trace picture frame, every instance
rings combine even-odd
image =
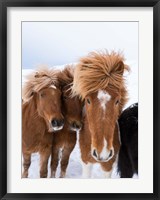
[[[48,1],[40,0],[0,0],[0,24],[1,28],[0,35],[0,96],[0,142],[1,140],[0,149],[0,199],[37,199],[35,198],[44,199],[112,199],[116,200],[121,199],[134,199],[138,200],[143,199],[158,200],[160,197],[159,187],[160,175],[159,168],[160,170],[159,151],[160,138],[159,135],[160,127],[159,123],[160,115],[160,109],[159,105],[160,97],[160,72],[159,68],[160,64],[160,60],[159,56],[160,50],[160,0],[138,0],[140,1],[132,0],[114,0],[110,1],[108,0],[100,1],[96,0],[92,1],[88,0],[84,1],[80,0],[73,1],[65,0],[67,1],[61,0],[56,1],[54,0],[46,0]],[[153,180],[153,193],[100,193],[102,194],[94,193],[56,193],[52,194],[50,193],[46,194],[38,193],[7,193],[7,184],[8,180],[7,173],[7,147],[7,133],[8,127],[7,120],[8,114],[7,101],[10,101],[7,98],[8,93],[7,88],[7,22],[7,7],[138,7],[153,7],[153,27],[154,25],[153,34],[154,38],[153,39],[154,51],[153,60],[154,58],[153,69],[153,86],[154,84],[153,93],[153,142],[154,140],[153,147]]]

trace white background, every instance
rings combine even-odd
[[[52,66],[59,65],[63,65],[69,63],[77,62],[80,57],[85,56],[91,51],[107,49],[108,50],[122,51],[127,60],[136,62],[136,66],[138,66],[138,22],[22,22],[22,65],[23,69],[28,68],[33,68],[38,65],[42,64],[46,64]]]
[[[38,9],[10,8],[8,11],[8,78],[9,81],[8,86],[8,133],[7,132],[8,140],[8,192],[43,192],[41,193],[50,192],[104,192],[125,193],[130,192],[134,193],[143,192],[148,193],[153,192],[153,149],[151,148],[153,140],[153,61],[153,13],[152,8],[75,8],[54,8]],[[56,21],[72,21],[73,19],[77,21],[138,21],[139,23],[139,173],[139,179],[102,179],[104,180],[96,179],[87,180],[81,179],[42,179],[21,179],[21,100],[21,21],[49,21],[47,20]],[[69,62],[67,59],[62,62]]]

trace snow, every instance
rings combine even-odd
[[[77,141],[76,145],[70,156],[70,158],[69,163],[67,168],[66,177],[64,178],[83,178],[81,177],[82,173],[82,168],[81,161],[82,163],[80,156],[80,152],[78,140]],[[33,155],[32,153],[31,164],[31,165],[29,169],[29,177],[27,178],[39,178],[39,164],[40,158],[39,153],[34,153]],[[91,178],[104,178],[103,170],[101,170],[101,168],[99,164],[94,164],[92,170],[92,174]],[[116,171],[116,166],[115,166],[112,174],[112,178],[119,178],[119,176]],[[60,163],[57,169],[56,176],[57,179],[60,175]],[[49,158],[48,169],[48,177],[50,177],[50,160]],[[77,135],[78,137],[78,132]]]
[[[129,106],[134,103],[138,102],[138,65],[136,61],[129,61],[126,63],[130,66],[131,70],[130,72],[125,74],[126,78],[126,82],[127,88],[129,95],[129,100],[125,107],[125,108]],[[78,140],[75,147],[70,156],[70,158],[66,173],[66,177],[64,178],[82,178],[82,169],[79,145]],[[40,158],[38,153],[33,153],[32,156],[31,161],[31,165],[29,169],[29,178],[39,178],[39,162]],[[91,178],[104,178],[104,174],[99,164],[94,164],[92,170],[92,174]],[[26,75],[34,70],[32,69],[23,69],[22,72],[22,84],[24,84],[25,80],[25,75]],[[119,176],[117,173],[117,165],[115,164],[112,174],[111,178],[119,178]],[[56,178],[58,178],[60,174],[60,166],[59,165],[57,171],[56,175]],[[49,158],[48,169],[48,177],[50,177],[50,160]],[[57,66],[56,68],[62,69],[65,66]],[[137,175],[134,175],[133,178],[138,178]],[[77,138],[78,138],[78,132],[77,134]]]

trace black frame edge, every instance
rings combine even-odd
[[[36,199],[51,200],[55,199],[58,200],[75,199],[81,200],[98,199],[107,199],[122,200],[126,199],[127,200],[141,200],[143,199],[148,200],[153,199],[155,200],[155,196],[152,194],[138,194],[132,193],[118,194],[108,194],[102,193],[104,194],[91,193],[93,194],[87,193],[89,194],[81,193],[73,193],[65,194],[67,193],[59,194],[53,194],[49,193],[45,194],[46,193],[28,194],[20,194],[14,193],[16,194],[6,194],[3,198],[3,200],[15,200],[19,199],[24,200],[28,199],[32,200]],[[107,198],[106,196],[107,194]]]
[[[1,43],[0,50],[0,98],[1,96],[0,101],[0,149],[1,147],[0,156],[0,163],[4,163],[0,165],[0,177],[1,175],[0,182],[0,198],[6,194],[7,192],[7,31],[6,29],[7,25],[6,20],[6,16],[7,12],[6,11],[7,9],[5,4],[1,2],[0,3],[0,11],[1,15],[0,22],[0,34],[1,32],[0,39],[0,45]]]
[[[154,12],[153,19],[154,19],[153,24],[154,25],[153,42],[154,47],[153,50],[153,65],[154,69],[153,78],[153,83],[154,87],[153,94],[154,99],[153,100],[153,120],[154,118],[153,125],[153,134],[154,132],[153,139],[154,139],[153,150],[154,156],[153,154],[154,162],[154,169],[153,167],[154,173],[153,175],[154,179],[154,183],[153,183],[155,198],[158,200],[160,197],[159,189],[160,187],[159,182],[160,178],[160,174],[158,169],[160,169],[160,160],[158,159],[160,154],[159,152],[160,150],[159,146],[160,138],[158,133],[160,129],[160,108],[159,104],[160,100],[160,92],[158,94],[158,91],[160,91],[160,69],[159,70],[160,64],[160,37],[157,36],[160,36],[160,0],[153,8]]]
[[[92,0],[0,0],[3,1],[5,3],[7,7],[11,7],[13,6],[20,7],[24,6],[31,7],[47,7],[54,6],[59,7],[57,6],[64,7],[99,7],[103,6],[114,7],[128,7],[132,6],[137,7],[148,7],[153,6],[160,0],[98,0],[100,1]]]
[[[154,63],[154,109],[153,111],[154,119],[154,180],[154,194],[107,194],[108,197],[105,197],[102,193],[102,198],[108,199],[112,199],[116,200],[121,199],[130,199],[135,200],[150,199],[159,200],[160,196],[159,191],[159,183],[160,177],[159,173],[160,165],[160,160],[156,159],[159,157],[159,145],[158,145],[160,138],[158,134],[155,134],[160,130],[160,126],[158,122],[160,121],[160,107],[158,104],[160,101],[160,87],[160,69],[158,68],[160,65],[160,38],[157,36],[160,36],[160,1],[156,0],[134,1],[135,0],[130,1],[126,0],[120,1],[114,0],[106,1],[108,0],[103,0],[98,3],[93,1],[87,0],[85,2],[80,0],[73,2],[73,0],[66,1],[62,0],[57,1],[43,0],[34,1],[28,0],[8,0],[10,1],[1,0],[0,3],[0,53],[0,118],[0,177],[0,199],[34,199],[38,198],[45,199],[81,199],[90,199],[101,198],[98,194],[13,194],[7,194],[7,130],[7,7],[16,7],[27,6],[40,7],[44,6],[47,7],[51,6],[78,7],[76,6],[88,7],[92,5],[92,7],[107,6],[116,6],[120,7],[133,6],[139,7],[144,6],[144,7],[153,6],[154,12]]]

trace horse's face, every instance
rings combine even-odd
[[[82,125],[82,101],[77,97],[71,97],[71,91],[69,90],[65,87],[65,89],[63,89],[62,100],[63,107],[65,118],[65,120],[69,123],[71,131],[77,131],[81,129]]]
[[[100,162],[106,162],[112,158],[114,154],[113,141],[115,126],[117,122],[119,111],[119,106],[120,96],[110,91],[99,90],[99,91],[90,95],[85,98],[86,113],[90,132],[91,132],[91,154],[94,159]]]
[[[55,131],[60,130],[63,128],[64,124],[64,119],[62,114],[61,113],[61,91],[53,85],[52,86],[40,90],[37,95],[37,109],[40,116],[44,118],[48,127],[48,131],[51,132]]]

